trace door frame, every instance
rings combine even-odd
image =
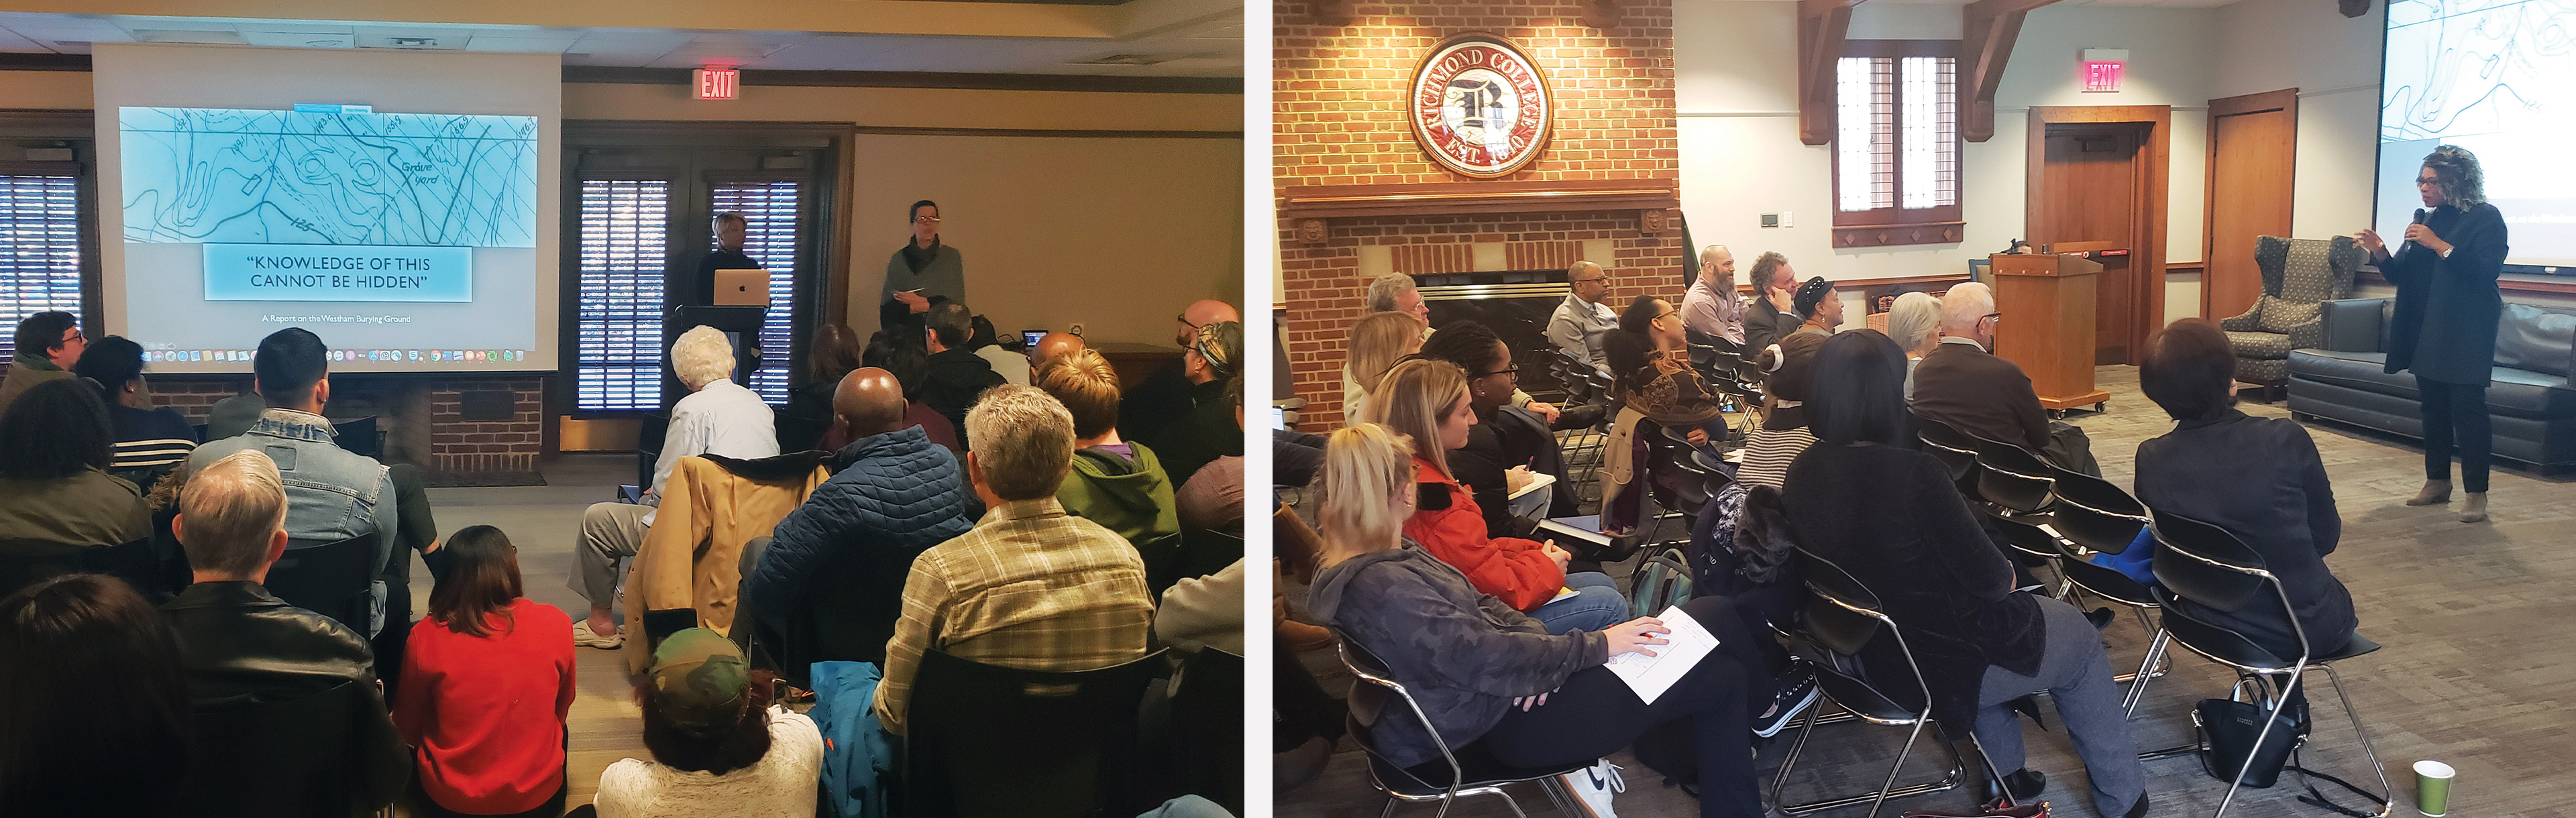
[[[2045,163],[2047,126],[2054,124],[2134,124],[2146,126],[2141,148],[2144,167],[2135,194],[2140,246],[2131,248],[2132,294],[2132,337],[2125,343],[2133,362],[2143,351],[2146,337],[2162,325],[2167,228],[2170,175],[2171,106],[2033,106],[2029,107],[2026,153],[2025,229],[2038,222]]]
[[[2290,144],[2290,201],[2295,214],[2295,174],[2298,103],[2298,87],[2210,100],[2208,115],[2208,145],[2205,160],[2202,279],[2200,290],[2200,315],[2212,321],[2221,318],[2214,309],[2208,265],[2216,256],[2214,229],[2218,179],[2216,163],[2219,131],[2217,124],[2219,117],[2259,113],[2278,110],[2290,117],[2294,134]]]

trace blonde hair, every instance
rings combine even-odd
[[[1410,462],[1412,448],[1397,434],[1378,424],[1364,423],[1335,431],[1328,437],[1318,481],[1317,520],[1321,534],[1336,547],[1352,552],[1374,551],[1393,544],[1405,519],[1394,507],[1396,499],[1413,483]]]
[[[1116,429],[1121,391],[1118,377],[1110,363],[1096,351],[1083,348],[1057,356],[1038,372],[1035,385],[1062,404],[1072,416],[1074,434],[1080,439],[1099,437]]]
[[[697,390],[715,381],[730,377],[734,367],[733,347],[722,332],[710,326],[701,325],[685,332],[671,347],[670,356],[675,374],[690,389]]]
[[[260,450],[243,450],[220,459],[191,475],[180,497],[178,530],[184,551],[195,571],[237,577],[250,575],[260,568],[273,535],[283,528],[287,505],[280,474],[273,461]]]
[[[1400,362],[1386,373],[1378,394],[1372,396],[1361,422],[1385,425],[1390,431],[1410,438],[1414,455],[1428,462],[1442,475],[1450,477],[1439,429],[1455,406],[1468,399],[1465,372],[1454,364],[1444,361],[1416,358]]]
[[[1351,375],[1365,394],[1373,395],[1386,372],[1402,357],[1418,350],[1422,339],[1420,322],[1409,313],[1383,312],[1369,315],[1354,324],[1349,337]]]
[[[983,392],[965,417],[966,436],[985,483],[1001,500],[1012,501],[1054,497],[1069,471],[1076,441],[1073,419],[1067,408],[1039,388],[1005,383]]]
[[[1941,301],[1923,292],[1908,292],[1896,298],[1889,311],[1888,334],[1904,351],[1911,353],[1921,350],[1938,336],[1941,322]]]

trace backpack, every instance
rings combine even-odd
[[[1687,602],[1693,598],[1691,568],[1682,550],[1678,548],[1665,548],[1655,553],[1641,564],[1631,577],[1630,597],[1633,617],[1659,616],[1666,608]]]
[[[885,787],[880,785],[881,777],[891,777],[894,761],[886,735],[872,710],[873,694],[880,680],[876,665],[867,662],[830,661],[811,664],[811,678],[815,688],[815,705],[808,714],[823,735],[822,782],[826,803],[838,818],[883,818],[888,815]]]

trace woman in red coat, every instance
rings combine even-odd
[[[405,741],[415,748],[417,768],[411,798],[415,815],[560,815],[566,800],[565,717],[574,698],[575,668],[570,616],[560,609],[524,598],[513,544],[496,528],[474,525],[455,534],[444,543],[452,563],[431,594],[428,615],[414,625],[406,649],[394,719]]]
[[[1467,394],[1467,373],[1444,361],[1414,358],[1402,362],[1385,374],[1363,420],[1378,423],[1415,441],[1413,458],[1419,495],[1416,512],[1403,524],[1403,534],[1421,548],[1461,571],[1478,591],[1493,596],[1539,620],[1551,634],[1604,630],[1629,618],[1627,602],[1611,578],[1601,572],[1566,573],[1571,554],[1553,544],[1508,537],[1487,537],[1487,524],[1478,504],[1448,469],[1445,452],[1465,446],[1475,415]]]

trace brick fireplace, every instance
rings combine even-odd
[[[532,472],[545,452],[543,399],[544,379],[536,377],[493,378],[341,375],[332,377],[332,394],[326,413],[336,420],[374,415],[383,436],[384,460],[389,463],[411,463],[436,472]],[[157,404],[177,409],[193,423],[204,423],[214,402],[252,390],[250,376],[146,376]]]
[[[1282,337],[1309,428],[1339,426],[1347,329],[1364,314],[1365,287],[1378,274],[1405,273],[1428,285],[1468,279],[1457,274],[1559,271],[1578,259],[1595,261],[1611,272],[1613,305],[1647,292],[1678,297],[1685,254],[1676,213],[1678,168],[1670,0],[1538,2],[1524,5],[1368,3],[1304,0],[1275,4],[1274,188],[1278,195]],[[1502,35],[1538,64],[1557,99],[1552,135],[1539,157],[1505,177],[1470,181],[1426,158],[1407,125],[1407,87],[1416,64],[1440,41],[1472,30]],[[1528,373],[1536,350],[1514,348]]]

